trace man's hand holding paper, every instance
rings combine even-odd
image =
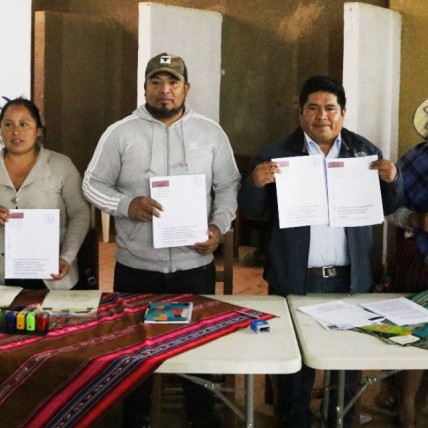
[[[279,213],[279,218],[280,228],[322,224],[328,224],[328,216],[327,197],[325,185],[325,178],[323,162],[321,155],[315,155],[313,156],[304,156],[273,159],[280,168],[281,173],[275,175]]]
[[[131,220],[144,221],[152,221],[153,216],[158,217],[160,216],[160,213],[163,209],[162,205],[157,201],[151,198],[143,196],[140,196],[133,199],[130,204],[128,210],[128,215]]]
[[[208,227],[208,240],[194,244],[194,250],[200,254],[209,254],[214,252],[218,247],[220,243],[221,237],[221,232],[216,225],[210,224]]]
[[[330,227],[350,227],[371,225],[382,223],[384,219],[381,194],[378,170],[370,168],[371,163],[377,160],[377,156],[367,156],[363,157],[331,159],[327,159],[327,173]]]

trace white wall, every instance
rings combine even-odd
[[[148,61],[151,57],[163,52],[173,53],[183,58],[187,66],[191,87],[187,102],[196,111],[218,122],[219,118],[220,87],[221,73],[221,36],[222,14],[215,12],[151,3],[139,3],[139,41],[138,64],[138,105],[145,103],[144,92],[145,69]]]
[[[343,82],[347,96],[347,111],[345,123],[346,127],[366,137],[381,149],[385,158],[396,161],[398,148],[398,124],[399,102],[400,71],[401,27],[401,17],[399,13],[391,10],[362,3],[344,3],[344,49]]]
[[[399,99],[400,81],[401,23],[401,17],[399,13],[391,10],[362,3],[344,3],[344,45],[343,82],[347,97],[347,111],[345,119],[345,126],[367,138],[382,150],[384,158],[396,161],[398,150]],[[389,233],[388,224],[385,221],[381,229],[375,228],[374,263],[375,267],[382,263],[383,271],[387,271],[388,255],[393,249],[393,241],[394,233]]]
[[[0,107],[4,105],[5,101],[2,97],[13,98],[20,96],[31,97],[31,29],[32,21],[31,0],[0,0]]]

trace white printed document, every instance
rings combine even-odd
[[[350,227],[371,225],[383,223],[384,218],[381,194],[378,171],[369,169],[370,163],[378,159],[377,155],[371,156],[351,158],[327,159],[327,173],[330,227]]]
[[[357,305],[346,303],[340,300],[330,302],[300,307],[299,310],[311,316],[318,321],[325,327],[329,329],[350,329],[375,324],[381,322],[384,318],[384,317],[372,312],[365,310]]]
[[[349,158],[326,159],[318,155],[284,158],[271,159],[278,164],[282,172],[275,174],[279,220],[280,228],[307,226],[327,224],[331,227],[350,227],[371,225],[383,223],[384,218],[381,194],[378,171],[369,169],[370,163],[377,160],[377,156]],[[326,176],[324,164],[327,171]]]
[[[9,220],[5,224],[5,277],[12,279],[51,279],[51,274],[58,274],[59,268],[59,209],[11,209]]]
[[[305,156],[271,159],[278,164],[282,172],[275,174],[279,215],[279,222],[280,228],[295,227],[311,225],[328,224],[328,210],[324,166],[324,162],[321,155],[314,155],[310,156]]]
[[[393,323],[399,326],[423,323],[428,323],[428,309],[404,297],[398,297],[400,298],[388,299],[376,302],[363,303],[360,305],[371,311],[379,314],[383,316]]]
[[[70,314],[81,315],[96,311],[98,308],[100,300],[102,294],[102,290],[50,290],[44,299],[42,306],[43,310],[48,311],[57,312],[67,310]]]
[[[208,223],[207,218],[206,195],[205,175],[193,175],[152,177],[150,181],[151,197],[157,201],[164,207],[160,217],[153,217],[153,244],[155,248],[163,248],[193,245],[199,242],[205,242],[208,238]]]

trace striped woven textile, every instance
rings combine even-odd
[[[45,336],[0,334],[0,426],[19,427],[87,427],[130,390],[168,358],[248,326],[252,319],[234,311],[247,309],[205,297],[191,294],[169,295],[103,293],[101,299],[97,318],[68,323],[52,330]],[[190,301],[194,304],[191,324],[175,325],[145,325],[142,320],[148,303],[156,301]],[[14,306],[33,304],[42,300],[44,291],[30,291],[24,290],[14,302]],[[270,319],[273,315],[256,312],[263,319]]]

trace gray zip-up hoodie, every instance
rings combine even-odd
[[[211,263],[213,255],[200,255],[192,247],[182,247],[158,249],[153,248],[152,222],[141,222],[128,219],[128,209],[131,202],[137,196],[150,196],[149,177],[174,175],[205,174],[206,180],[207,215],[209,224],[215,224],[223,234],[229,229],[237,209],[237,194],[240,178],[228,138],[220,126],[213,121],[187,108],[182,118],[168,127],[151,115],[144,106],[140,106],[133,114],[111,125],[101,137],[84,177],[83,188],[84,195],[90,202],[103,211],[114,216],[115,220],[117,249],[116,260],[129,267],[167,273],[199,267]]]

